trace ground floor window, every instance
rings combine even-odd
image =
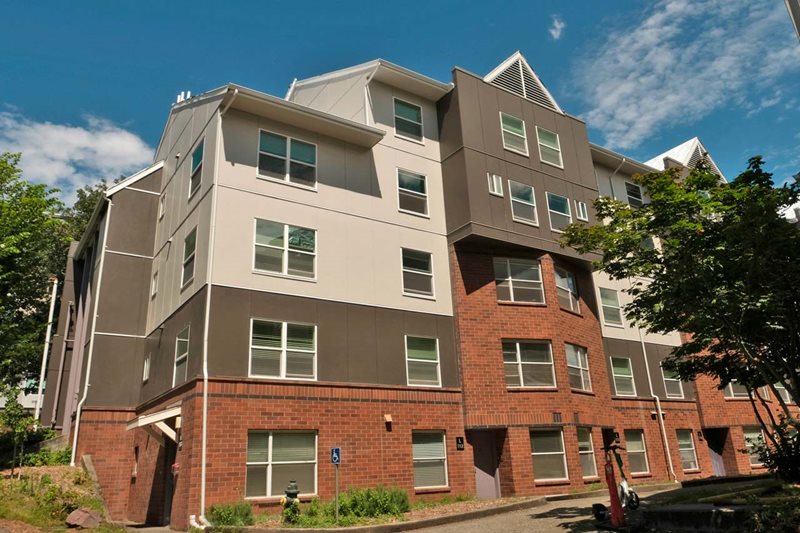
[[[566,459],[564,451],[563,433],[561,429],[548,429],[546,430],[532,430],[530,434],[534,473],[534,479],[538,481],[553,480],[564,480],[568,479]]]
[[[693,438],[692,431],[687,429],[677,430],[679,450],[683,470],[694,470],[698,469],[698,465]]]
[[[645,440],[643,430],[640,429],[624,430],[629,467],[631,474],[642,474],[649,473],[649,467],[647,457]]]
[[[247,468],[245,496],[249,498],[282,496],[290,480],[296,481],[302,495],[316,495],[316,478],[317,436],[315,432],[290,432],[248,431]]]
[[[414,488],[448,487],[446,450],[445,449],[445,433],[441,431],[413,431],[412,436],[412,443],[414,478]]]
[[[597,476],[596,462],[592,439],[592,432],[591,428],[578,428],[577,430],[580,459],[583,478],[593,477]]]
[[[750,465],[753,466],[760,466],[763,464],[755,448],[756,446],[764,443],[763,433],[761,427],[757,426],[750,427],[743,427],[746,449],[749,455]]]

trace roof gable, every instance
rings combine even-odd
[[[484,81],[495,85],[537,104],[557,112],[564,113],[560,107],[519,51],[517,51],[492,71],[484,77]]]
[[[679,163],[685,167],[693,169],[704,156],[710,167],[711,172],[724,179],[726,179],[698,137],[695,137],[651,159],[645,163],[659,170],[665,170],[665,159],[670,159]]]

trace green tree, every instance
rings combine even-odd
[[[59,218],[64,206],[55,195],[57,191],[41,184],[30,184],[22,178],[19,166],[20,154],[2,153],[0,157],[0,384],[15,388],[26,379],[37,376],[47,319],[49,277],[61,274],[69,238],[67,225]]]
[[[637,209],[610,198],[599,198],[595,203],[598,218],[607,223],[593,226],[570,225],[561,242],[583,253],[601,254],[595,265],[615,279],[631,278],[633,302],[624,308],[626,315],[635,324],[651,332],[665,333],[673,331],[691,332],[691,337],[664,362],[686,380],[702,374],[719,379],[722,387],[735,380],[750,389],[753,401],[765,401],[758,388],[768,386],[783,410],[782,420],[761,420],[771,446],[779,452],[797,424],[774,385],[781,384],[796,404],[800,396],[800,231],[780,214],[783,208],[798,201],[800,183],[775,187],[770,173],[764,172],[761,157],[753,157],[745,171],[728,184],[721,181],[703,161],[684,177],[675,169],[635,176],[633,180],[647,189],[651,202]]]
[[[76,190],[77,199],[71,208],[64,210],[64,219],[69,225],[69,231],[73,240],[80,240],[87,226],[96,207],[105,194],[108,187],[105,181],[101,180],[94,184],[86,185]]]
[[[34,418],[25,410],[18,400],[21,390],[16,387],[0,387],[0,396],[4,397],[6,401],[5,406],[0,412],[0,427],[10,434],[13,445],[12,461],[11,465],[13,477],[17,463],[21,464],[21,460],[24,455],[24,444],[28,437],[29,433],[35,422]]]

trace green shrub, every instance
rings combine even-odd
[[[66,465],[70,464],[71,458],[71,448],[65,448],[61,450],[54,450],[42,449],[38,451],[25,454],[22,460],[22,466],[41,466],[62,465]]]
[[[340,496],[339,503],[340,515],[364,518],[371,518],[386,515],[399,516],[410,510],[409,498],[406,492],[398,488],[386,488],[380,486],[376,488],[350,489]]]
[[[283,506],[282,515],[282,521],[286,524],[293,525],[297,523],[300,515],[300,503],[298,499],[293,499],[285,502]]]
[[[754,533],[797,533],[800,522],[800,497],[792,497],[778,500],[765,504],[757,511],[752,516],[747,522],[748,530]]]
[[[241,503],[222,504],[211,506],[208,511],[207,517],[214,526],[229,526],[242,527],[254,525],[254,520],[251,506],[245,502],[239,502]]]

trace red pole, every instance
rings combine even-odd
[[[607,485],[609,490],[611,510],[611,522],[613,527],[621,527],[625,524],[624,513],[619,498],[617,486],[614,473],[614,469],[611,457],[611,451],[606,452],[605,471]]]

